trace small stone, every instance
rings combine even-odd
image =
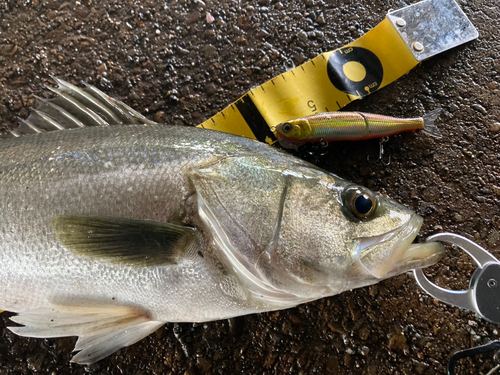
[[[378,295],[379,290],[379,286],[376,284],[371,286],[370,285],[369,290],[370,296],[375,297],[377,295]]]
[[[308,38],[308,37],[307,33],[303,30],[300,30],[297,35],[297,36],[299,40],[300,41],[304,43],[307,42]]]
[[[491,81],[493,82],[488,83],[488,88],[492,90],[496,89],[498,85],[495,81]]]
[[[463,217],[459,214],[457,212],[454,216],[454,220],[458,223],[460,223],[464,221]]]
[[[155,113],[153,117],[155,122],[160,123],[165,123],[166,115],[167,114],[163,111],[159,111]]]
[[[105,63],[102,63],[97,69],[101,74],[107,70],[107,67]]]
[[[337,357],[336,356],[332,356],[328,358],[326,368],[327,372],[332,374],[336,374],[340,373],[339,362]]]
[[[366,327],[363,327],[359,329],[358,334],[361,340],[367,340],[370,334],[370,329]]]
[[[260,33],[259,31],[258,37],[262,38],[266,38],[270,36],[270,34],[267,30],[263,29],[261,31],[260,29]]]
[[[208,360],[204,358],[200,358],[197,363],[197,366],[201,373],[208,373],[212,368],[212,363]]]
[[[390,334],[389,339],[388,346],[390,350],[406,350],[407,348],[407,342],[406,337],[402,334]]]
[[[292,323],[297,326],[301,326],[303,324],[301,319],[297,316],[293,314],[290,314],[289,317]]]
[[[451,104],[450,104],[448,108],[451,113],[452,111],[452,113],[457,111],[458,109],[459,111],[459,107],[454,103],[453,103]]]
[[[52,10],[56,10],[59,9],[60,5],[61,4],[57,1],[53,0],[49,0],[44,3],[45,7]]]
[[[347,368],[351,367],[352,358],[349,354],[345,354],[344,357],[344,361],[343,359],[344,365],[344,366],[349,367]]]
[[[206,19],[207,23],[211,24],[211,23],[215,22],[215,18],[212,16],[210,12],[206,12]]]
[[[330,322],[329,324],[328,322],[328,326],[332,332],[338,333],[342,335],[343,335],[346,333],[345,331],[339,323],[334,322]]]
[[[360,353],[364,356],[368,355],[370,351],[370,350],[367,346],[363,346],[360,350]]]
[[[202,18],[200,17],[202,17],[200,12],[196,11],[189,16],[189,17],[186,22],[188,26],[189,25],[193,24],[197,22]]]
[[[177,46],[178,53],[179,51],[181,54],[185,54],[183,55],[189,54],[189,50],[183,48],[179,46]]]
[[[278,51],[274,49],[270,51],[269,51],[268,55],[273,61],[277,59],[280,55]]]
[[[21,100],[18,100],[14,101],[14,102],[12,106],[15,111],[16,111],[20,110],[23,106],[23,102],[22,104]]]
[[[133,100],[137,100],[139,99],[139,95],[134,91],[131,91],[128,96],[129,99]]]
[[[278,11],[279,10],[283,9],[283,4],[281,2],[277,2],[275,5],[275,7]]]
[[[497,72],[500,73],[500,59],[497,59],[493,61],[494,67]]]
[[[212,96],[217,92],[217,88],[215,84],[214,83],[210,83],[205,86],[205,91],[207,95],[208,96]]]
[[[500,197],[500,187],[499,187],[495,185],[491,185],[491,187],[493,191],[495,194],[496,195]]]
[[[27,363],[29,368],[34,371],[37,372],[41,371],[41,370],[45,356],[44,354],[36,354],[27,358]]]
[[[489,130],[494,133],[498,133],[500,130],[500,123],[498,122],[494,122],[496,123],[491,124]]]
[[[323,13],[322,13],[316,18],[316,22],[321,25],[326,23]]]
[[[423,190],[422,195],[423,199],[428,202],[434,202],[439,195],[439,191],[435,190],[437,189],[430,188],[428,188]]]
[[[470,106],[477,111],[478,111],[484,114],[487,114],[487,110],[481,105],[477,103],[475,103]]]
[[[204,49],[206,57],[211,59],[217,57],[218,53],[217,48],[211,45],[206,45]]]
[[[57,12],[53,11],[47,13],[47,18],[50,20],[54,20],[57,16]]]
[[[496,245],[499,242],[500,238],[500,234],[497,230],[493,230],[488,236],[488,244],[492,245]]]
[[[303,53],[299,53],[295,55],[294,58],[293,58],[296,64],[299,65],[306,61],[307,58],[305,57]]]
[[[0,55],[2,55],[6,56],[11,55],[12,52],[14,48],[14,45],[12,44],[0,44]]]
[[[240,36],[236,41],[237,44],[241,46],[247,46],[248,44],[248,42],[246,38],[244,37],[246,36]]]
[[[269,66],[270,61],[270,57],[267,55],[266,55],[259,61],[259,65],[262,67],[266,67]]]

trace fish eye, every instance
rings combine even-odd
[[[291,131],[292,127],[293,126],[289,123],[285,123],[282,125],[282,129],[284,133],[289,133]]]
[[[363,219],[367,218],[372,215],[375,211],[377,207],[377,200],[373,193],[366,189],[355,187],[345,189],[343,198],[345,206],[355,217],[359,219]]]

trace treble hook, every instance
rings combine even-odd
[[[391,158],[390,155],[386,163],[383,159],[384,151],[384,149],[383,144],[387,142],[388,142],[389,138],[390,137],[386,136],[382,138],[381,138],[379,142],[379,157],[378,159],[382,164],[387,166],[390,165]],[[367,161],[370,162],[370,158],[368,154],[367,157]]]

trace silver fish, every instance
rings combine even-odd
[[[0,309],[18,313],[10,319],[21,325],[9,329],[19,335],[39,338],[78,336],[73,363],[90,364],[145,337],[167,322],[203,322],[292,307],[299,304],[371,284],[406,271],[435,263],[444,251],[438,243],[411,244],[422,225],[422,218],[400,204],[360,186],[352,184],[297,158],[257,141],[223,133],[195,128],[154,125],[133,110],[91,87],[83,90],[59,80],[58,99],[38,101],[38,108],[12,133],[15,137],[0,142]],[[104,126],[123,122],[136,123],[128,126]],[[38,133],[21,137],[21,133]]]

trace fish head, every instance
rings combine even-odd
[[[315,182],[311,180],[292,183],[288,193],[290,201],[285,204],[289,208],[284,210],[283,214],[279,253],[276,259],[280,269],[285,269],[288,274],[301,283],[325,288],[323,295],[331,295],[347,289],[373,284],[383,279],[414,269],[432,265],[442,257],[444,251],[442,245],[438,243],[412,244],[423,223],[422,217],[391,199],[374,192],[364,187],[346,182],[335,176],[326,174]]]
[[[309,122],[305,119],[297,119],[281,123],[276,126],[276,132],[278,140],[280,139],[292,142],[295,141],[301,141],[307,139],[311,132],[311,128]]]
[[[191,177],[197,192],[197,205],[208,234],[212,237],[222,260],[258,298],[281,303],[281,307],[336,294],[348,289],[373,284],[383,279],[412,269],[431,265],[439,259],[444,249],[438,244],[411,245],[422,224],[422,218],[414,212],[392,200],[361,186],[355,185],[285,153],[281,153],[271,161],[264,155],[226,158],[209,167],[197,170]]]

